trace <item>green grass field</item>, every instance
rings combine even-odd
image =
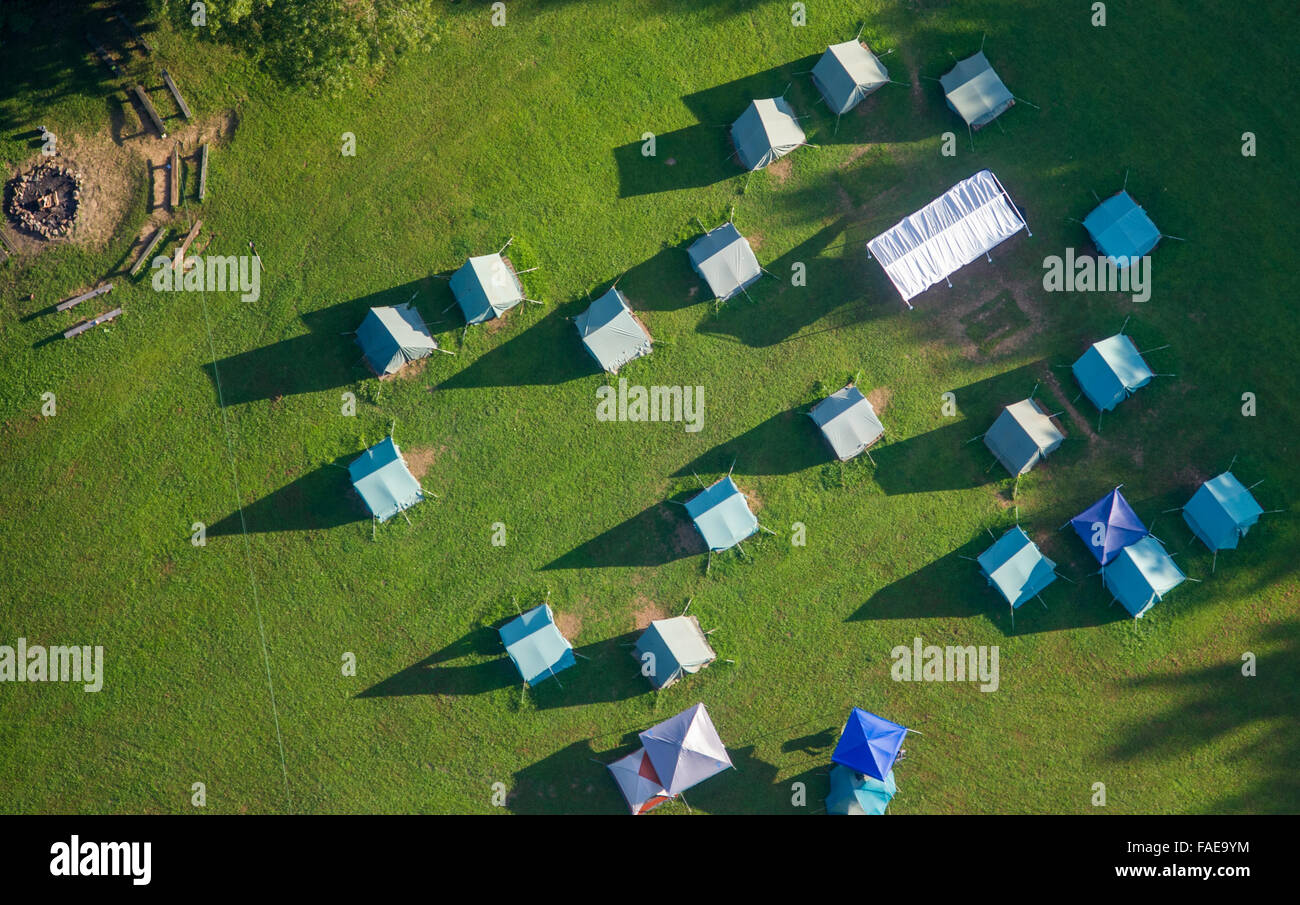
[[[830,749],[851,705],[914,726],[891,812],[1144,813],[1299,811],[1300,617],[1294,285],[1295,11],[1292,4],[1109,2],[1106,27],[1090,26],[1088,5],[1045,2],[811,2],[804,28],[781,0],[513,0],[505,27],[491,27],[489,3],[449,3],[440,45],[335,99],[286,90],[232,49],[159,25],[136,72],[168,68],[200,120],[226,117],[234,132],[214,147],[205,203],[188,193],[166,249],[196,216],[213,254],[243,254],[253,239],[266,267],[258,302],[229,293],[158,293],[126,273],[152,204],[143,165],[121,166],[143,139],[122,90],[73,25],[7,37],[0,67],[0,154],[9,176],[40,158],[29,130],[48,124],[74,162],[98,142],[124,172],[122,216],[101,245],[65,245],[0,265],[0,517],[1,642],[104,645],[107,677],[99,694],[60,684],[1,686],[0,807],[7,812],[193,812],[191,786],[206,784],[206,812],[620,813],[624,805],[600,762],[629,751],[635,732],[703,700],[737,766],[687,795],[694,813],[814,813],[826,792]],[[995,170],[1032,228],[905,308],[864,242],[984,167]],[[1085,398],[1062,417],[1071,439],[1017,487],[973,437],[1031,389],[1055,411],[1078,395],[1066,365],[1131,315],[1127,330],[1164,373],[1101,423]],[[621,372],[631,383],[705,387],[705,426],[596,422],[598,375],[568,320],[617,278],[656,339],[655,352]],[[1081,542],[1058,526],[1117,484],[1193,578],[1136,623],[1112,605]],[[1127,188],[1171,239],[1154,250],[1152,297],[1042,291],[1043,257],[1091,247],[1079,221],[1129,173]],[[689,599],[723,661],[656,696],[628,652],[639,618],[679,612]],[[432,498],[376,531],[339,469],[392,424]],[[444,349],[413,375],[382,383],[365,372],[351,336],[367,308],[412,298]],[[1216,564],[1173,512],[1237,455],[1234,471],[1274,513]],[[772,530],[705,567],[677,501],[734,463],[734,476]],[[1009,618],[971,561],[1015,517],[1071,578]],[[492,627],[546,595],[587,661],[523,692]],[[443,275],[510,239],[534,305],[465,334]],[[787,87],[813,143],[751,179],[730,161],[726,125],[752,100]],[[715,308],[689,266],[683,243],[732,212],[770,273],[745,299]],[[834,127],[806,73],[827,44],[850,39],[861,23],[894,79]],[[841,467],[800,411],[855,375],[883,399],[884,445]],[[1000,646],[1001,687],[890,681],[891,648],[924,642]],[[981,46],[1020,103],[969,142],[934,79]],[[95,311],[41,312],[112,272],[116,290]],[[45,341],[85,317],[120,304],[123,317],[72,340]],[[792,806],[793,782],[807,783],[808,806]],[[789,285],[794,263],[806,264],[807,287]],[[195,521],[209,526],[206,547],[190,543]],[[1245,131],[1257,135],[1258,156],[1241,155]],[[657,135],[657,156],[641,156],[644,132]],[[957,134],[957,156],[940,155],[946,131]],[[1244,653],[1258,657],[1258,675],[1241,676]],[[56,394],[57,415],[41,416],[43,393]],[[356,135],[356,156],[340,154],[343,132]]]

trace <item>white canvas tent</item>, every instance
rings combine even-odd
[[[910,309],[911,299],[993,248],[1023,229],[1028,232],[1027,224],[996,176],[987,168],[955,185],[941,196],[867,243],[871,254],[879,261]]]

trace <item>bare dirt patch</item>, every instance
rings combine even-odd
[[[793,163],[790,157],[786,156],[769,165],[766,169],[777,184],[785,184],[791,176]]]
[[[582,626],[582,619],[574,613],[566,611],[564,612],[559,612],[555,614],[555,623],[565,638],[572,642],[580,633]]]
[[[103,130],[87,136],[77,133],[58,136],[56,161],[81,172],[83,180],[77,219],[68,242],[102,250],[119,226],[142,179],[147,181],[150,190],[149,221],[141,233],[141,241],[158,225],[178,220],[179,212],[169,209],[167,166],[173,149],[178,146],[184,178],[182,190],[191,201],[197,201],[198,173],[197,150],[200,144],[224,145],[232,138],[239,120],[233,109],[191,122],[160,139],[151,129],[125,134],[133,105],[124,101]],[[32,237],[19,237],[19,251],[38,252],[52,243]],[[44,158],[38,153],[11,172],[24,171]]]
[[[418,480],[422,480],[429,469],[441,456],[446,450],[447,446],[437,447],[418,447],[403,451],[403,456],[412,475]]]
[[[648,627],[652,621],[664,619],[668,616],[667,612],[659,605],[644,595],[638,594],[633,602],[634,609],[633,614],[634,628],[639,631]]]
[[[892,399],[893,391],[888,387],[881,387],[873,388],[866,396],[867,400],[878,415],[883,414]]]

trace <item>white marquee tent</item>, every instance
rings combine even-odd
[[[910,309],[911,299],[1023,229],[1028,232],[1027,224],[995,175],[987,168],[955,185],[941,196],[867,243],[871,253],[881,264]]]

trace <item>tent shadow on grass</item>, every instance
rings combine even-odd
[[[687,247],[697,238],[693,236],[688,241],[676,246],[667,246],[650,258],[628,270],[619,280],[619,288],[625,295],[634,311],[675,311],[706,301],[707,289],[690,266]]]
[[[482,354],[470,364],[438,385],[439,390],[493,387],[557,385],[602,372],[583,346],[576,328],[570,318],[583,311],[589,302],[583,299],[568,303],[550,312],[539,322],[527,327],[509,339]]]
[[[1112,762],[1173,765],[1212,747],[1221,748],[1231,735],[1250,732],[1250,764],[1259,766],[1258,779],[1240,792],[1225,797],[1208,790],[1198,809],[1204,813],[1281,813],[1300,796],[1300,776],[1294,769],[1295,751],[1300,748],[1300,724],[1293,718],[1300,709],[1300,622],[1292,621],[1263,627],[1258,646],[1257,674],[1252,679],[1242,676],[1240,659],[1193,670],[1182,669],[1131,678],[1121,682],[1125,694],[1158,695],[1162,709],[1124,726],[1117,740],[1101,756]]]
[[[717,147],[719,134],[725,135],[725,130],[703,123],[655,136],[655,155],[649,156],[643,153],[646,143],[640,139],[613,149],[619,180],[619,197],[625,198],[676,190],[703,188],[733,177],[742,172],[733,159],[725,159],[730,149]]]
[[[715,775],[683,793],[685,800],[691,808],[704,810],[712,814],[749,815],[791,814],[803,810],[791,806],[791,789],[788,783],[776,783],[779,771],[776,766],[755,757],[755,746],[735,747],[728,745],[727,750],[735,768]],[[723,731],[723,742],[728,741]]]
[[[522,685],[520,675],[504,650],[498,630],[508,619],[502,619],[497,625],[479,627],[439,651],[359,693],[356,698],[397,697],[428,694],[470,696]],[[640,676],[630,652],[636,633],[627,634],[574,648],[579,657],[575,666],[541,682],[527,692],[538,710],[555,709],[624,700],[648,692],[651,687]],[[464,665],[450,665],[454,661],[467,656],[492,657],[487,661]]]
[[[875,481],[887,495],[968,489],[999,481],[1009,476],[1007,472],[978,437],[992,425],[1002,406],[1026,398],[1034,389],[1045,369],[1041,360],[953,390],[958,408],[965,417],[943,420],[952,422],[927,432],[899,440],[891,440],[887,429],[885,442],[870,451],[876,463]],[[1051,468],[1058,457],[1071,452],[1067,447],[1076,441],[1067,438],[1062,448],[1037,468]],[[1035,396],[1053,411],[1054,406],[1043,385]]]
[[[638,663],[632,655],[632,645],[641,632],[631,632],[616,637],[576,647],[577,666],[559,673],[557,679],[547,679],[529,691],[534,706],[541,711],[625,700],[652,692],[650,684],[640,675]]]
[[[543,566],[543,570],[575,569],[630,566],[654,566],[707,553],[703,541],[681,508],[661,501]]]
[[[236,510],[207,528],[209,538],[243,533],[244,525],[250,534],[295,531],[325,530],[353,523],[370,521],[363,505],[351,486],[348,475],[342,466],[356,456],[349,455],[332,464],[327,464],[310,471],[265,497],[243,506],[243,519],[241,524],[240,511]]]
[[[571,744],[515,773],[507,799],[507,809],[516,814],[628,815],[628,807],[607,768],[603,766],[634,750],[632,746],[625,745],[598,753],[586,739]]]
[[[481,626],[430,656],[357,694],[356,698],[397,697],[432,694],[449,695],[475,695],[519,684],[519,675],[505,653],[496,630],[489,626]],[[460,666],[442,665],[449,661],[472,655],[489,656],[500,655],[489,661]]]
[[[362,360],[362,352],[351,333],[360,326],[370,308],[403,304],[418,292],[426,295],[430,280],[418,280],[306,314],[300,319],[310,332],[263,347],[242,352],[202,366],[216,387],[218,377],[224,405],[233,405],[336,388],[372,375]],[[413,302],[427,324],[433,323],[417,297]]]
[[[789,340],[806,328],[840,309],[835,320],[808,335],[852,326],[872,317],[895,313],[895,309],[878,302],[862,302],[862,277],[868,263],[864,244],[844,235],[856,236],[848,217],[841,217],[820,229],[812,236],[776,260],[764,265],[770,273],[748,288],[747,293],[735,296],[714,315],[703,320],[697,329],[702,334],[730,337],[750,347],[765,347]],[[797,262],[806,266],[806,286],[793,286],[791,282],[792,268]]]
[[[735,462],[735,474],[755,476],[793,474],[811,467],[827,464],[835,460],[825,440],[810,417],[803,412],[809,407],[801,406],[774,415],[748,431],[710,449],[673,474],[680,477],[726,473]]]
[[[1042,593],[1047,609],[1034,599],[1017,609],[1014,632],[1011,626],[1008,604],[981,574],[975,558],[989,547],[1007,528],[1002,527],[978,534],[951,552],[875,592],[845,621],[985,617],[1006,635],[1021,635],[1075,628],[1100,626],[1128,618],[1120,606],[1108,607],[1109,595],[1100,590],[1100,579],[1071,575],[1077,585],[1059,578]]]

